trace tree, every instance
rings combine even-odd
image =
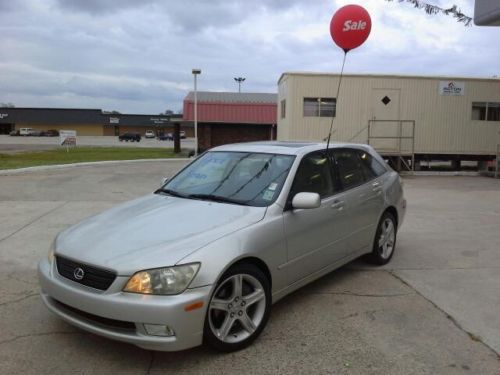
[[[174,113],[175,112],[169,109],[168,109],[162,114],[167,115],[173,115]]]
[[[0,107],[5,108],[15,108],[15,105],[13,103],[7,102],[9,103],[0,103]]]
[[[455,18],[456,18],[458,22],[461,22],[465,24],[465,26],[471,26],[472,18],[462,13],[460,9],[455,5],[447,9],[436,6],[425,2],[420,0],[398,0],[398,2],[407,2],[413,5],[415,8],[422,9],[428,14],[432,15],[435,14],[442,13],[446,15],[450,15]],[[396,0],[385,0],[391,2]]]

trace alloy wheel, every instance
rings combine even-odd
[[[252,335],[260,326],[264,318],[266,310],[266,297],[263,285],[258,279],[248,274],[236,274],[225,279],[218,287],[215,292],[209,305],[208,318],[208,322],[211,330],[215,337],[224,343],[235,344],[242,342]]]
[[[395,229],[393,221],[388,217],[381,223],[380,236],[378,242],[381,258],[388,259],[391,255],[394,249],[395,237]]]

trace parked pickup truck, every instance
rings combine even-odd
[[[20,128],[19,133],[20,136],[31,136],[35,133],[34,129],[30,128]]]
[[[141,135],[138,133],[125,133],[119,136],[119,142],[124,141],[129,142],[127,141],[136,142],[140,142],[141,138]]]

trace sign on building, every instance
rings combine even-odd
[[[60,145],[63,146],[69,147],[70,146],[76,146],[77,142],[77,138],[76,131],[74,130],[61,130],[59,131],[60,139]]]
[[[465,93],[465,82],[461,81],[439,81],[439,93],[440,95],[449,96],[463,96]]]
[[[111,124],[119,124],[119,120],[121,120],[117,117],[110,117],[109,120]]]

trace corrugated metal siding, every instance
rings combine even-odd
[[[456,80],[465,82],[465,96],[447,96],[439,95],[438,88],[439,82],[448,78],[414,77],[398,77],[354,76],[350,75],[343,78],[341,89],[340,99],[337,104],[337,116],[334,120],[334,140],[366,143],[367,139],[367,131],[362,131],[360,135],[353,140],[352,137],[367,126],[373,115],[372,88],[400,89],[400,120],[416,120],[415,139],[415,153],[458,153],[481,154],[493,153],[499,140],[500,122],[471,121],[471,102],[482,101],[500,102],[500,80],[476,80],[460,78]],[[331,118],[303,117],[303,97],[335,97],[339,76],[326,75],[285,74],[280,81],[280,86],[286,83],[287,119],[278,121],[278,140],[311,140],[318,141],[324,139],[328,134]]]
[[[276,103],[270,104],[233,103],[216,103],[198,102],[198,122],[216,122],[237,123],[260,124],[276,124],[277,118],[277,107]],[[194,121],[194,103],[186,100],[184,102],[183,119],[186,121]]]

